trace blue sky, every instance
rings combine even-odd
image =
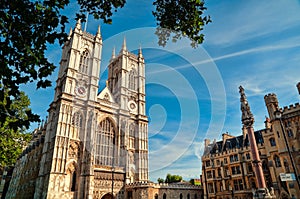
[[[234,135],[241,134],[240,106],[238,89],[239,85],[243,85],[255,119],[255,129],[260,129],[264,127],[264,119],[267,114],[263,98],[268,93],[276,93],[279,99],[280,106],[286,106],[300,101],[295,84],[300,81],[300,1],[293,0],[259,1],[244,1],[234,0],[230,1],[212,0],[206,0],[207,12],[214,21],[205,28],[205,42],[196,49],[191,48],[188,41],[184,39],[176,43],[170,43],[164,48],[157,46],[157,37],[153,34],[156,24],[151,13],[153,7],[150,0],[128,0],[126,6],[117,12],[114,16],[112,25],[106,25],[89,17],[86,31],[96,34],[98,24],[101,24],[101,29],[104,42],[103,47],[100,88],[104,87],[107,74],[105,69],[110,58],[112,49],[115,46],[118,53],[122,44],[123,36],[127,38],[127,48],[135,53],[141,44],[146,63],[147,114],[149,118],[149,144],[150,166],[150,179],[154,181],[159,177],[165,177],[167,173],[177,174],[181,175],[186,179],[199,177],[201,170],[201,158],[204,138],[215,139],[220,139],[221,134],[227,132]],[[24,87],[31,99],[33,111],[45,118],[50,103],[53,99],[54,93],[53,87],[45,90],[35,90],[33,85],[28,85]],[[61,54],[60,45],[50,46],[47,54],[50,60],[58,65]],[[77,8],[76,3],[71,3],[65,12],[70,18],[74,18],[74,12]],[[75,26],[75,20],[70,20],[69,28]],[[54,86],[57,70],[51,77]]]

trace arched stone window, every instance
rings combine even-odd
[[[194,199],[197,199],[198,198],[196,193],[194,196]],[[222,189],[222,191],[223,191],[223,190]]]
[[[111,121],[107,118],[106,118],[100,122],[97,129],[96,134],[96,144],[95,159],[95,163],[98,164],[103,165],[107,165],[111,166],[113,163],[114,152],[115,136],[115,130]]]
[[[275,166],[277,167],[281,167],[281,164],[280,159],[276,154],[274,157]]]
[[[167,199],[166,193],[163,194],[163,199]]]
[[[190,194],[188,193],[187,195],[187,199],[190,199]]]
[[[75,162],[71,163],[68,167],[67,172],[67,177],[66,182],[69,187],[68,190],[73,192],[76,191],[77,178],[77,174],[76,163]]]
[[[129,148],[134,149],[135,147],[135,126],[134,124],[130,124],[129,129]]]
[[[284,162],[284,165],[286,173],[290,173],[290,170],[288,162],[285,158],[283,162]]]
[[[132,69],[129,74],[129,89],[135,90],[137,87],[137,82],[136,73],[135,69]]]
[[[86,74],[87,74],[88,70],[89,58],[89,54],[87,49],[81,54],[80,59],[79,68],[79,72]]]
[[[82,126],[82,116],[80,112],[75,112],[72,118],[72,125],[75,127],[81,128]]]
[[[268,166],[266,160],[263,160],[262,163],[262,167],[263,171],[267,171],[268,170]]]
[[[183,199],[183,196],[181,192],[180,195],[180,199]]]
[[[73,171],[72,175],[71,176],[71,180],[70,189],[71,187],[70,191],[75,191],[76,185],[76,171]]]
[[[288,137],[293,137],[294,135],[292,129],[288,129],[287,131]]]
[[[158,199],[158,194],[155,194],[155,199]]]

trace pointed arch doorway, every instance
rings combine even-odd
[[[113,196],[109,193],[108,193],[104,195],[101,199],[113,199]]]

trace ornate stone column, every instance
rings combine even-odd
[[[262,164],[260,159],[256,141],[253,128],[254,120],[253,114],[251,112],[244,90],[242,86],[241,87],[240,85],[239,90],[241,96],[240,100],[241,104],[241,108],[242,116],[241,120],[243,124],[243,129],[247,129],[246,130],[250,144],[251,153],[252,157],[252,163],[253,169],[255,173],[257,182],[258,190],[260,192],[264,195],[266,191],[266,186],[262,168]]]

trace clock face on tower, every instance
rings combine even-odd
[[[136,111],[137,109],[137,104],[132,100],[131,99],[128,103],[128,109],[131,111]]]
[[[80,97],[85,97],[86,95],[87,90],[86,87],[82,86],[83,85],[78,85],[77,87],[76,85],[75,91],[76,95]]]

